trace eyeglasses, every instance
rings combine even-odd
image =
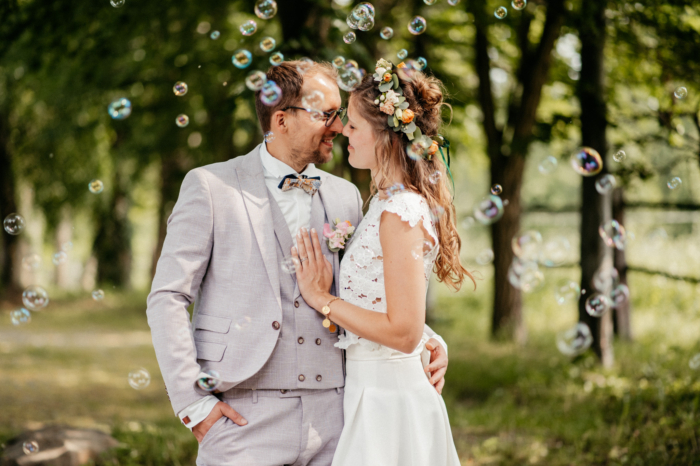
[[[296,109],[303,110],[309,113],[313,113],[317,112],[322,114],[325,122],[325,126],[328,127],[332,126],[336,118],[339,116],[344,125],[347,114],[347,108],[343,107],[327,112],[318,112],[318,111],[301,107],[290,106],[282,109],[284,111],[291,109]]]

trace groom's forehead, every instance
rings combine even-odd
[[[332,107],[336,108],[341,105],[340,90],[335,80],[334,80],[322,73],[313,73],[315,74],[305,75],[303,79],[302,90],[302,96],[312,91],[318,91],[322,92],[325,98],[325,104]]]

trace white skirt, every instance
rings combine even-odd
[[[409,355],[394,351],[390,355],[370,349],[360,344],[353,344],[347,348],[346,379],[344,401],[344,427],[331,466],[459,466],[460,462],[454,444],[446,408],[442,398],[430,383],[423,369],[420,349]]]

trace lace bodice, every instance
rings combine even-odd
[[[413,228],[421,221],[423,227],[433,239],[433,244],[418,244],[405,254],[411,254],[418,260],[423,260],[426,289],[438,253],[437,236],[427,201],[417,193],[401,192],[387,199],[381,199],[376,196],[371,200],[369,209],[346,248],[340,267],[340,299],[372,311],[386,313],[387,309],[383,265],[383,253],[379,233],[381,216],[384,211],[395,213]],[[359,337],[346,330],[346,335],[340,335],[340,341],[334,346],[346,349],[351,345],[358,343],[379,351],[394,353],[392,349]]]

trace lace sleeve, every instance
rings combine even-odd
[[[421,221],[424,228],[437,243],[438,240],[430,213],[430,209],[425,199],[417,193],[406,192],[397,194],[386,201],[384,211],[395,213],[412,227],[414,227]]]

